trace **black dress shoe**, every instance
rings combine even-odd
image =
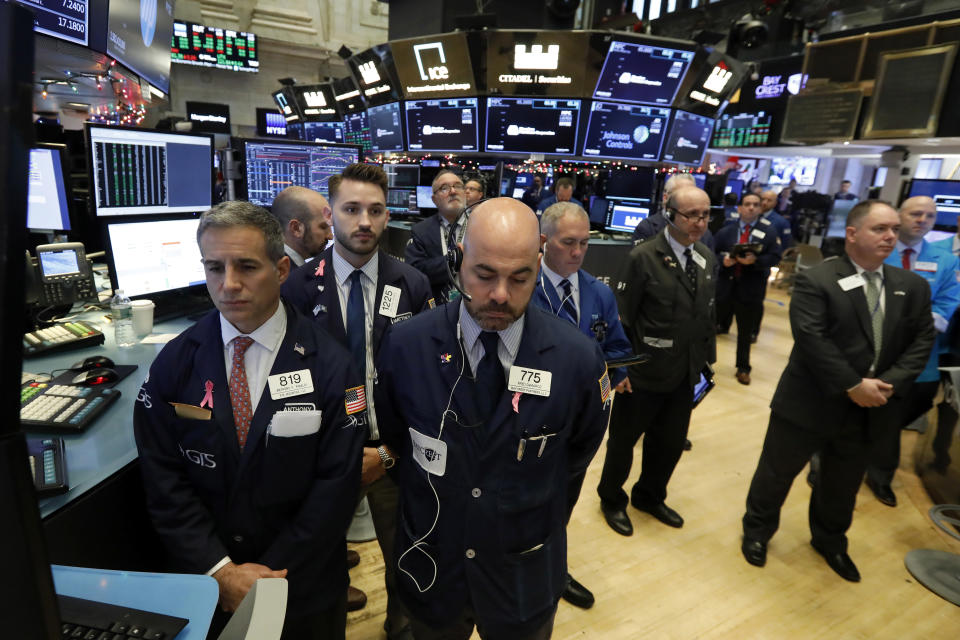
[[[647,512],[666,525],[676,528],[681,528],[683,525],[683,518],[677,512],[670,508],[662,502],[655,505],[651,505],[633,502],[634,507],[641,511]]]
[[[871,490],[877,499],[883,504],[892,507],[897,507],[897,498],[889,485],[882,485],[875,482],[868,477],[866,478],[866,484]]]
[[[601,510],[608,525],[616,532],[625,536],[631,536],[633,532],[632,524],[624,509],[609,506],[601,501]]]
[[[352,568],[358,565],[360,561],[360,556],[358,552],[352,549],[348,549],[346,559],[347,557],[347,564],[348,568]]]
[[[741,547],[742,554],[748,563],[761,568],[765,565],[767,549],[767,543],[744,536]]]
[[[592,607],[595,601],[593,594],[585,587],[577,581],[568,573],[567,576],[567,583],[562,593],[562,598],[571,604],[579,608],[588,609]]]
[[[830,568],[836,572],[841,577],[846,580],[853,582],[859,582],[861,578],[858,570],[848,554],[844,552],[827,552],[819,548],[811,542],[813,547],[825,560]]]
[[[688,439],[686,439],[683,446],[683,450],[686,451],[690,451],[692,448],[692,442]]]

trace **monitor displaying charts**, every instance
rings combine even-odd
[[[540,153],[554,155],[575,153],[579,125],[581,100],[529,98],[509,98],[489,97],[487,103],[486,136],[485,150],[489,152]]]
[[[667,106],[671,105],[693,59],[694,52],[632,42],[612,41],[594,92],[594,98],[637,102]]]
[[[663,149],[662,160],[679,164],[696,165],[701,164],[705,152],[710,143],[714,122],[712,118],[676,110],[669,136]]]
[[[345,114],[343,123],[344,129],[345,143],[353,145],[359,145],[365,155],[371,151],[372,141],[366,110],[359,111]]]
[[[342,143],[346,142],[344,132],[344,122],[303,122],[303,139],[312,142]]]
[[[412,151],[479,151],[478,128],[478,98],[447,98],[427,100],[409,100],[405,102],[408,149]]]
[[[241,157],[244,163],[244,182],[246,199],[259,206],[269,207],[280,191],[289,186],[302,186],[321,193],[325,198],[328,194],[327,184],[331,176],[340,174],[345,167],[359,161],[359,150],[356,146],[312,143],[303,141],[259,140],[241,140]]]
[[[767,146],[769,139],[772,120],[771,114],[763,111],[752,113],[723,114],[716,124],[712,141],[710,146],[716,148]]]
[[[404,147],[403,132],[400,107],[398,101],[378,106],[368,107],[367,112],[371,142],[371,150],[376,151],[402,151]]]
[[[638,105],[631,105],[608,102],[594,101],[591,107],[582,156],[656,161],[659,157],[670,116],[669,108]]]
[[[632,233],[637,225],[644,219],[648,217],[650,212],[650,200],[646,198],[607,198],[607,217],[605,227],[608,231]]]
[[[147,295],[204,284],[205,276],[196,236],[200,218],[175,220],[155,220],[127,223],[112,223],[107,225],[108,253],[112,260],[110,267],[114,287],[121,289],[130,297]]]

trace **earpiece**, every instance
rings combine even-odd
[[[451,225],[449,237],[447,243],[446,264],[449,283],[467,302],[472,301],[472,297],[461,288],[457,277],[462,267],[463,261],[463,252],[457,242],[457,235],[454,231],[454,225]],[[470,214],[476,206],[486,201],[488,199],[481,199],[465,209],[457,218],[457,222],[463,226],[459,237],[464,237]]]

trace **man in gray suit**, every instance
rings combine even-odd
[[[860,574],[847,553],[847,537],[858,490],[864,474],[868,442],[888,425],[898,425],[902,399],[925,365],[935,337],[928,283],[920,276],[882,263],[895,247],[900,223],[899,213],[883,202],[865,201],[852,208],[846,220],[846,257],[834,259],[797,275],[789,313],[795,344],[771,404],[771,415],[760,459],[748,493],[741,552],[751,565],[764,566],[768,542],[778,527],[780,511],[793,481],[814,452],[821,451],[821,472],[812,492],[809,514],[813,547],[839,576],[856,583]]]
[[[622,487],[629,475],[636,441],[643,435],[643,469],[631,492],[630,503],[671,527],[682,527],[683,517],[665,504],[667,484],[682,453],[693,403],[693,389],[704,366],[715,357],[714,312],[716,257],[700,240],[706,230],[710,212],[710,200],[705,192],[694,186],[683,186],[674,191],[665,205],[666,228],[655,237],[636,246],[630,255],[617,292],[622,324],[636,354],[650,354],[651,361],[628,369],[632,393],[618,394],[613,407],[605,460],[598,491],[605,520],[616,532],[631,536],[633,529],[625,510],[629,499]]]

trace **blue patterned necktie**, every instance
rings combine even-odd
[[[365,379],[366,363],[366,351],[365,316],[363,290],[361,281],[362,271],[358,269],[353,271],[350,276],[351,284],[347,307],[347,337],[350,350],[362,379]]]
[[[563,279],[560,283],[563,293],[563,297],[560,308],[562,314],[575,325],[579,325],[578,312],[572,294],[572,286],[568,279]]]

